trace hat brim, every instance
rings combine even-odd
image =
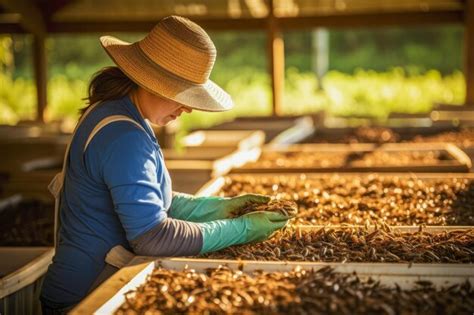
[[[100,39],[102,46],[117,66],[131,79],[140,86],[151,92],[175,101],[196,110],[212,112],[220,112],[229,110],[233,108],[233,102],[229,94],[213,82],[209,80],[203,84],[194,83],[179,77],[150,61],[142,51],[137,43],[129,43],[111,36],[102,36]]]

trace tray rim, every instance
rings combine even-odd
[[[162,258],[142,256],[136,256],[123,268],[103,283],[72,310],[71,314],[112,314],[124,301],[124,293],[137,287],[145,282],[148,276],[156,266],[161,265],[164,269],[181,270],[186,267],[200,271],[206,268],[212,268],[221,265],[227,265],[234,269],[242,268],[245,273],[255,270],[276,271],[289,271],[298,266],[303,269],[318,269],[329,266],[333,267],[334,271],[347,274],[355,271],[362,280],[370,277],[386,285],[391,286],[398,282],[402,288],[412,288],[416,281],[425,280],[432,281],[435,286],[446,285],[468,281],[472,284],[474,283],[474,274],[472,265],[464,264],[412,264],[402,263],[398,264],[378,263],[313,263],[291,262],[274,262],[200,259],[192,258]]]
[[[453,143],[442,143],[436,142],[434,143],[389,143],[380,145],[368,143],[344,144],[301,144],[264,146],[261,155],[266,153],[277,152],[283,153],[288,152],[322,152],[347,152],[370,151],[382,151],[386,152],[395,151],[438,151],[445,152],[452,158],[449,160],[440,160],[438,164],[433,164],[413,163],[409,165],[397,166],[396,165],[354,166],[346,165],[329,167],[315,166],[303,166],[271,167],[267,168],[255,166],[255,167],[245,165],[233,169],[231,173],[262,173],[285,172],[362,172],[366,171],[377,172],[395,172],[399,171],[424,172],[469,172],[472,166],[471,158],[461,149]]]
[[[34,282],[44,274],[47,270],[49,265],[52,261],[55,251],[54,247],[44,247],[40,246],[36,247],[8,247],[2,246],[0,248],[0,252],[5,251],[32,251],[30,250],[39,251],[44,251],[43,253],[24,265],[0,279],[0,299],[1,299],[27,286]]]

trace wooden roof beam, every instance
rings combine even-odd
[[[134,20],[128,21],[121,20],[113,21],[66,21],[50,22],[48,26],[48,32],[53,33],[82,33],[105,32],[147,32],[156,25],[159,18],[155,20],[148,20],[138,21]],[[191,17],[191,19],[202,27],[207,30],[242,30],[265,29],[265,18],[244,18],[234,19],[228,18],[224,19],[208,18],[210,19],[200,18],[195,18]]]
[[[14,23],[6,23],[0,22],[0,34],[17,34],[26,33],[26,31],[22,28],[20,24]]]
[[[433,24],[454,23],[464,23],[464,12],[460,11],[410,12],[389,13],[385,12],[379,13],[342,15],[289,17],[275,17],[279,25],[281,30],[302,29],[310,29],[318,27],[327,27],[331,28],[340,27],[361,27],[403,25]],[[135,20],[125,21],[127,20],[107,21],[102,20],[92,21],[50,21],[47,27],[47,31],[51,33],[86,33],[109,32],[147,32],[154,26],[158,19],[139,21]],[[205,18],[191,17],[191,19],[207,30],[267,30],[267,18]],[[0,23],[0,33],[21,33],[28,32],[28,30],[23,31],[11,23]],[[28,2],[28,0],[15,0],[22,2]],[[13,2],[13,0],[0,0],[3,1]]]
[[[8,10],[14,13],[19,13],[21,16],[20,25],[28,32],[34,34],[38,36],[45,36],[46,32],[46,24],[43,17],[41,12],[34,2],[29,0],[0,0],[0,4]]]
[[[319,27],[326,27],[330,28],[341,27],[359,27],[382,26],[388,26],[397,25],[402,26],[409,25],[432,24],[455,23],[463,23],[463,11],[440,11],[438,12],[389,12],[360,14],[334,15],[323,16],[279,17],[278,19],[282,29],[309,29]]]
[[[380,26],[403,25],[435,24],[452,23],[463,23],[463,11],[448,11],[446,12],[430,12],[363,14],[349,15],[314,16],[308,17],[276,17],[282,30],[293,29],[299,29],[321,27],[361,27]],[[105,21],[64,21],[58,22],[52,21],[48,27],[48,31],[52,33],[67,33],[116,32],[147,32],[156,24],[157,20],[141,21]],[[265,30],[267,26],[266,18],[243,18],[233,19],[227,18],[223,19],[211,18],[194,18],[190,18],[207,30]]]

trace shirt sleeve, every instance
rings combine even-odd
[[[137,238],[130,241],[130,244],[137,255],[154,256],[164,257],[183,256],[198,255],[202,249],[203,243],[203,236],[199,224],[170,218],[167,218],[159,224]]]
[[[154,227],[167,218],[161,189],[157,179],[157,173],[161,171],[163,166],[157,164],[156,148],[144,132],[132,126],[122,133],[108,145],[102,160],[102,176],[110,192],[115,208],[126,234],[128,240],[134,239]]]

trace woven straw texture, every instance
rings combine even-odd
[[[102,36],[100,40],[102,45],[116,65],[122,69],[127,76],[148,91],[168,98],[197,110],[216,112],[230,110],[234,106],[231,97],[221,88],[209,79],[216,57],[216,49],[212,41],[204,30],[193,22],[185,18],[176,16],[171,16],[161,20],[144,39],[134,43],[128,43],[111,36]]]

